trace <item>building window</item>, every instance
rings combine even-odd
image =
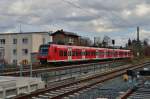
[[[27,55],[28,53],[28,49],[22,49],[22,51],[23,55]]]
[[[70,37],[69,40],[69,42],[73,43],[74,41],[74,39]]]
[[[27,44],[28,42],[28,38],[23,38],[22,40],[23,44]]]
[[[13,55],[16,55],[17,54],[17,50],[15,49],[13,49]]]
[[[0,39],[0,44],[5,44],[5,39]]]
[[[15,58],[13,61],[13,64],[17,64],[17,60]]]
[[[17,39],[13,39],[13,44],[17,44]]]
[[[5,49],[1,47],[0,48],[0,60],[4,60]]]

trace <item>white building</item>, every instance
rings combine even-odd
[[[40,45],[43,44],[45,44],[52,41],[51,37],[49,36],[49,32],[25,32],[23,33],[1,33],[0,36],[0,57],[1,61],[3,59],[9,64],[18,64],[24,60],[27,60],[29,64],[31,61],[31,53],[37,53]]]

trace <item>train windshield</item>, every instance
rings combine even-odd
[[[39,52],[41,55],[45,55],[49,53],[48,52],[49,45],[41,45],[39,51]]]

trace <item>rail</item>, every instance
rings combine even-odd
[[[38,69],[33,69],[32,72],[33,74],[37,74],[45,72],[57,71],[62,70],[70,69],[84,67],[92,65],[103,64],[110,64],[114,62],[111,61],[107,61],[109,62],[103,62],[93,63],[83,64],[75,65],[63,66],[59,67],[55,67],[43,68],[45,67]],[[20,75],[20,71],[13,71],[11,72],[4,72],[0,74],[2,76],[19,76]],[[23,76],[29,76],[30,74],[30,70],[23,70],[22,72]],[[123,61],[118,60],[120,61],[115,61],[116,63],[119,62],[125,62]]]
[[[75,81],[68,83],[55,87],[51,87],[39,90],[30,94],[25,95],[21,96],[15,97],[15,99],[31,99],[31,97],[46,97],[43,95],[45,95],[51,99],[61,99],[61,98],[69,95],[84,89],[88,88],[92,86],[103,82],[111,79],[121,75],[127,72],[126,71],[126,70],[131,69],[135,69],[140,68],[144,66],[149,64],[149,62],[144,63],[139,64],[132,66],[134,65],[127,65],[124,67],[120,67],[109,72],[101,74],[97,74],[92,76],[81,79],[78,79]],[[60,93],[55,96],[50,96],[50,93],[49,95],[47,94],[54,91],[61,91],[57,93]],[[64,91],[60,89],[65,89],[63,90],[70,88],[69,91]]]

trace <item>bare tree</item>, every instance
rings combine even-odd
[[[94,37],[94,46],[98,47],[102,47],[102,41],[100,37]]]
[[[109,47],[111,44],[111,38],[108,36],[104,36],[102,43],[103,47]]]
[[[90,38],[86,37],[81,37],[79,38],[80,46],[92,46],[92,40],[91,42]]]
[[[148,46],[148,41],[150,41],[146,38],[146,40],[145,38],[143,42],[144,46]]]

